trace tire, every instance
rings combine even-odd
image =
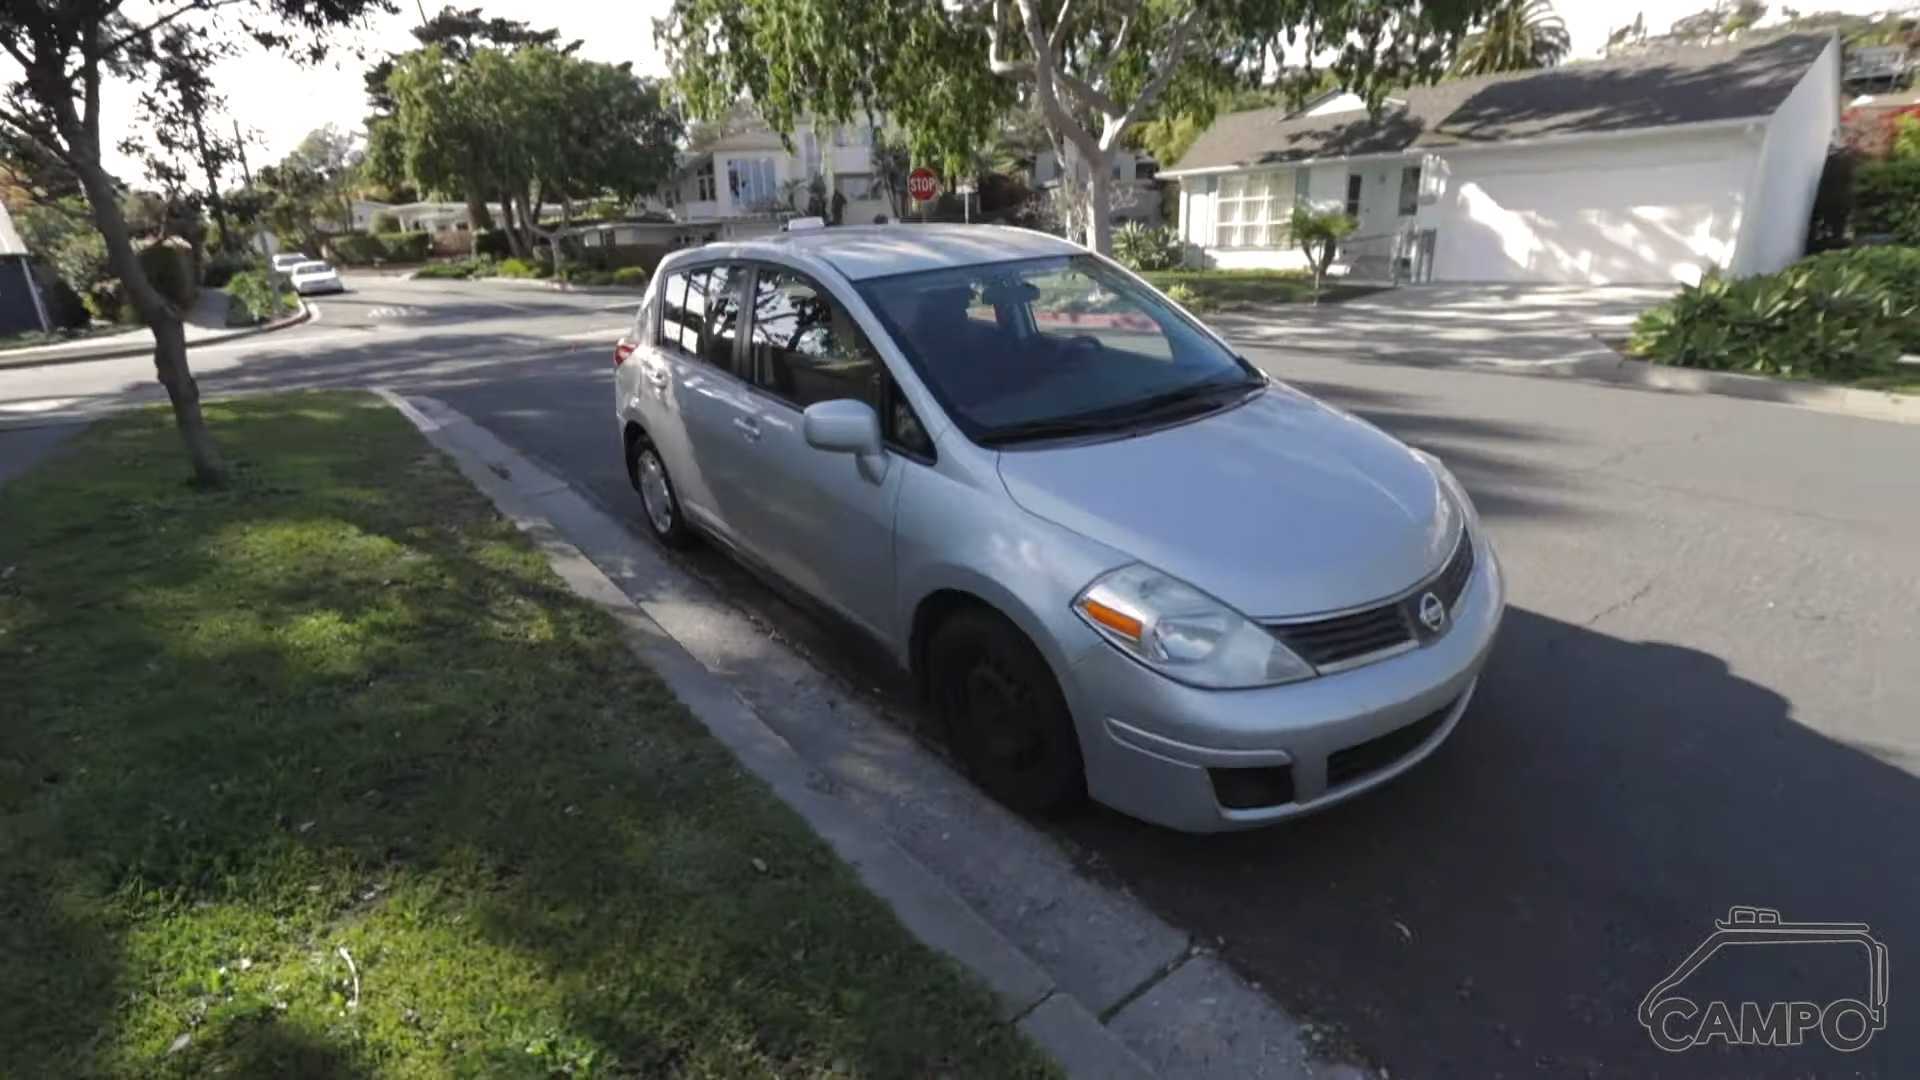
[[[644,436],[629,439],[627,448],[629,477],[642,502],[642,517],[654,538],[666,547],[678,549],[687,547],[692,541],[692,534],[687,524],[669,474],[655,447]]]
[[[929,683],[935,709],[944,722],[950,746],[977,784],[1010,808],[1027,813],[1054,812],[1080,802],[1086,793],[1080,745],[1065,700],[1046,660],[1022,632],[998,613],[975,607],[954,613],[937,628],[928,646]]]

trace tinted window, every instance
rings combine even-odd
[[[1146,422],[1164,409],[1233,399],[1265,384],[1259,375],[1147,289],[1090,256],[1062,256],[938,270],[863,281],[858,287],[955,423],[972,438],[989,441],[1022,437],[1037,426],[1069,424],[1097,430]]]
[[[707,276],[707,317],[703,330],[701,355],[707,362],[724,369],[732,370],[739,312],[739,287],[744,271],[740,266],[715,267]]]
[[[877,354],[846,312],[820,287],[797,272],[765,267],[758,273],[754,289],[751,340],[753,376],[758,384],[801,408],[820,401],[850,398],[878,406],[880,378],[883,369]]]

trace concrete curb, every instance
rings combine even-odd
[[[813,828],[922,942],[949,955],[980,978],[998,997],[1002,1017],[1016,1023],[1074,1077],[1145,1078],[1156,1075],[1097,1017],[894,840],[883,825],[851,803],[718,674],[708,668],[599,569],[542,510],[548,499],[578,499],[566,484],[538,469],[464,416],[429,398],[408,399],[380,388],[375,391],[415,424],[509,519],[530,536],[572,591],[614,615],[632,651],[653,669],[708,730]]]
[[[644,291],[644,286],[639,287],[587,285],[574,285],[542,278],[483,277],[459,279],[419,279],[416,271],[405,274],[406,280],[450,280],[590,295],[612,295],[633,297],[637,301]]]
[[[142,345],[104,345],[99,349],[78,349],[56,355],[14,359],[0,352],[0,369],[36,367],[147,355],[154,351],[153,340],[150,333]],[[189,353],[196,348],[264,334],[301,324],[313,319],[313,309],[304,299],[299,298],[300,312],[285,318],[264,324],[190,339],[186,342]],[[27,349],[19,353],[31,353],[36,350]]]

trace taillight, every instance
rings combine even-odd
[[[613,366],[618,367],[625,362],[636,348],[636,343],[623,339],[615,344],[613,355]]]

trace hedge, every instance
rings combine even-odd
[[[427,259],[432,239],[430,234],[423,232],[398,232],[374,235],[361,233],[345,234],[331,238],[328,245],[335,260],[348,265],[368,265],[378,262],[419,262]]]
[[[169,243],[162,242],[145,247],[137,253],[137,257],[148,280],[162,295],[183,313],[191,309],[197,295],[197,275],[191,250]]]

